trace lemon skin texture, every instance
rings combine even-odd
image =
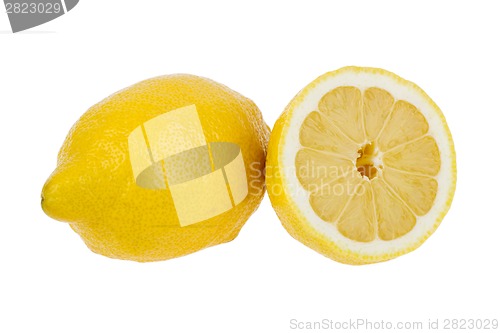
[[[259,205],[265,192],[264,170],[267,145],[270,131],[256,105],[250,100],[225,86],[205,78],[184,74],[157,77],[143,81],[114,94],[90,108],[71,129],[58,155],[57,166],[44,185],[42,192],[42,208],[47,215],[57,220],[67,222],[74,231],[79,234],[91,251],[108,257],[143,262],[164,260],[189,254],[211,246],[231,241],[236,237],[244,224]],[[201,222],[181,228],[169,190],[153,190],[137,186],[131,166],[127,140],[130,133],[141,124],[166,112],[194,104],[197,109],[207,142],[230,142],[239,145],[244,161],[248,186],[248,194],[244,200],[230,210]]]

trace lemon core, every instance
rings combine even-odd
[[[366,177],[370,180],[378,176],[378,171],[383,168],[383,167],[380,161],[380,157],[378,147],[376,147],[375,143],[371,142],[366,144],[357,151],[359,156],[356,161],[356,167],[361,176]]]

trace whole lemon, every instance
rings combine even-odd
[[[269,131],[257,106],[250,100],[225,86],[208,79],[191,75],[178,74],[158,77],[143,81],[114,94],[90,108],[71,129],[59,153],[57,166],[44,185],[42,192],[42,208],[47,215],[57,220],[68,222],[72,229],[77,232],[92,251],[109,257],[143,262],[163,260],[181,256],[215,245],[233,240],[262,200],[265,190],[264,170]]]

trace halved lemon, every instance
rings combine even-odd
[[[266,168],[266,181],[270,199],[284,227],[296,239],[327,257],[349,264],[364,264],[388,260],[416,249],[435,231],[451,205],[456,183],[456,164],[453,140],[445,119],[439,108],[422,89],[388,71],[373,68],[346,67],[323,75],[302,90],[290,103],[277,122],[271,135]]]

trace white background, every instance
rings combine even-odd
[[[77,7],[61,18],[20,34],[11,34],[6,13],[0,12],[0,143],[1,147],[0,228],[0,332],[293,332],[289,320],[316,321],[325,318],[340,321],[358,318],[393,321],[457,318],[499,318],[499,288],[500,219],[498,214],[500,67],[498,4],[493,1],[220,1],[82,0]],[[386,263],[358,267],[339,264],[316,253],[291,238],[281,226],[267,197],[233,242],[170,261],[144,264],[109,259],[92,253],[69,227],[44,215],[40,207],[40,194],[43,183],[55,166],[57,153],[70,127],[87,108],[113,92],[141,80],[163,74],[185,72],[212,78],[255,100],[271,128],[285,106],[300,89],[322,73],[347,65],[383,67],[419,84],[443,110],[455,139],[458,160],[458,185],[453,206],[437,232],[419,250]]]

